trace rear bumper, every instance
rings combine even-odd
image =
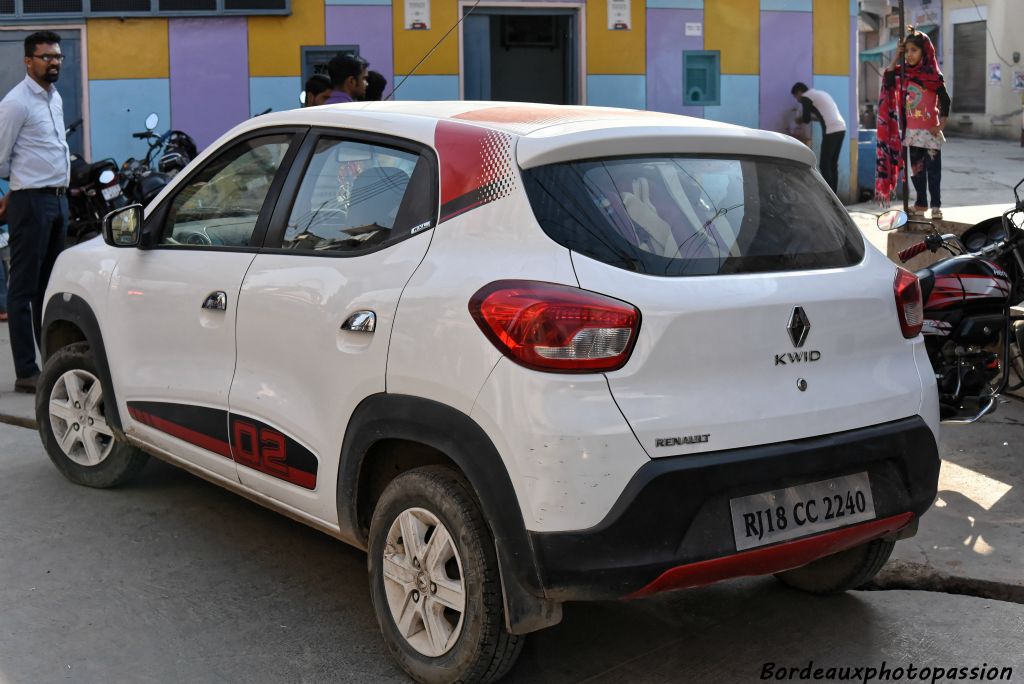
[[[919,416],[867,428],[791,442],[650,461],[637,472],[605,519],[599,525],[580,531],[530,534],[547,597],[555,601],[621,598],[705,584],[730,577],[765,574],[797,566],[875,538],[894,535],[930,508],[936,494],[940,461],[934,435]],[[869,474],[876,515],[873,521],[737,554],[728,503],[733,498],[858,472]]]

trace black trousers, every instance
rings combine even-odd
[[[841,148],[846,134],[844,130],[824,135],[822,140],[819,161],[819,169],[824,179],[833,192],[837,192],[838,182],[838,166]]]
[[[934,209],[941,208],[941,195],[940,191],[941,179],[941,150],[914,147],[910,147],[911,180],[916,192],[915,207],[919,209],[927,208],[929,204],[928,200],[929,194],[931,199],[930,206]]]
[[[41,341],[41,320],[45,291],[53,266],[64,245],[68,218],[67,198],[48,193],[28,191],[14,191],[9,195],[8,218],[10,233],[10,276],[8,298],[9,328],[15,371],[18,378],[30,377],[40,372],[36,362],[36,341]]]

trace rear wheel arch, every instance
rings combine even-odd
[[[123,426],[120,417],[102,334],[97,317],[86,300],[75,294],[57,292],[46,303],[43,320],[41,347],[44,364],[55,353],[68,345],[85,341],[89,346],[94,359],[105,397],[109,399],[110,412],[107,418],[112,428],[117,432],[123,433]]]
[[[412,396],[381,393],[367,397],[355,410],[347,428],[341,455],[337,488],[338,517],[342,535],[366,547],[370,521],[376,501],[390,482],[401,473],[424,466],[441,465],[457,471],[472,488],[494,538],[501,573],[508,626],[513,633],[522,634],[556,624],[562,619],[560,605],[545,599],[540,572],[512,483],[501,457],[483,429],[466,414],[434,401]]]

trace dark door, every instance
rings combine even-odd
[[[480,8],[468,16],[463,28],[464,48],[464,95],[466,99],[533,102],[555,104],[579,104],[577,22],[576,9],[544,9]]]
[[[954,66],[952,109],[954,113],[984,113],[986,92],[986,21],[980,21],[954,25]]]
[[[61,37],[61,51],[67,55],[57,87],[63,101],[65,125],[68,125],[82,117],[81,41],[79,31],[71,29],[57,30]],[[1,30],[0,35],[0,97],[4,96],[26,76],[23,64],[24,48],[24,40],[33,31],[15,30]],[[81,125],[74,134],[67,138],[71,152],[83,153],[83,133]]]

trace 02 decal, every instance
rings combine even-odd
[[[273,427],[256,419],[228,412],[224,410],[194,405],[164,402],[130,401],[127,406],[131,417],[145,425],[198,447],[233,460],[238,464],[310,490],[316,488],[318,460],[312,452],[294,439]]]

